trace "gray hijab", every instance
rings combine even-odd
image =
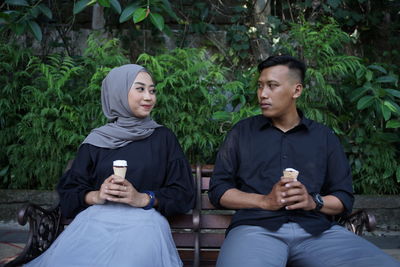
[[[128,64],[112,69],[103,81],[102,86],[101,96],[103,113],[107,118],[109,122],[101,127],[93,129],[83,142],[82,144],[88,143],[98,147],[113,149],[123,147],[135,140],[143,139],[151,135],[154,131],[154,129],[161,126],[149,117],[143,118],[139,118],[135,117],[129,106],[128,99],[128,93],[138,73],[143,71],[147,73],[147,70],[141,66],[134,64]]]

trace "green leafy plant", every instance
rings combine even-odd
[[[340,29],[339,25],[329,17],[325,23],[303,21],[299,24],[292,24],[289,34],[286,39],[282,39],[277,46],[277,50],[284,53],[289,53],[305,60],[307,66],[306,83],[302,96],[299,100],[299,107],[304,110],[307,116],[312,119],[325,122],[335,130],[335,132],[340,133],[337,116],[338,112],[344,103],[340,93],[341,89],[340,81],[355,73],[358,70],[363,68],[360,58],[353,56],[346,55],[344,49],[345,44],[350,45],[351,39],[349,35]]]
[[[178,21],[178,18],[172,9],[169,0],[151,0],[129,1],[127,6],[123,10],[120,3],[118,0],[81,0],[76,2],[73,9],[73,13],[76,15],[82,11],[87,7],[96,4],[96,3],[103,7],[108,8],[112,8],[116,13],[120,14],[119,22],[123,23],[129,20],[131,20],[136,24],[148,19],[159,31],[163,31],[166,27],[164,18],[162,14],[163,13],[168,15]]]
[[[398,84],[398,75],[394,73],[398,68],[391,66],[386,66],[379,64],[373,64],[357,71],[357,78],[355,83],[350,83],[352,87],[343,87],[346,89],[345,94],[349,96],[346,100],[345,106],[350,107],[347,116],[342,116],[342,120],[348,142],[348,154],[353,167],[353,171],[356,190],[366,193],[375,194],[389,193],[395,194],[400,192],[400,165],[397,159],[400,157],[397,147],[400,142],[400,135],[397,130],[400,126],[399,118],[400,116],[400,92]],[[360,86],[354,90],[355,86]]]
[[[17,48],[5,44],[2,51],[16,50],[1,58],[0,66],[9,71],[10,75],[4,77],[6,86],[1,88],[1,93],[5,98],[0,102],[1,106],[7,108],[1,113],[1,134],[6,137],[1,139],[2,149],[5,157],[1,159],[0,175],[4,187],[13,188],[27,188],[48,189],[52,188],[60,176],[67,161],[73,158],[78,147],[90,130],[105,123],[105,119],[102,113],[100,102],[101,82],[111,68],[128,62],[119,46],[118,40],[102,40],[93,35],[88,38],[88,47],[83,57],[72,58],[61,54],[51,55],[43,60],[30,54],[26,55]],[[22,60],[20,70],[13,75],[12,69],[18,61]],[[13,64],[7,62],[9,56],[15,56]]]
[[[40,17],[44,17],[50,20],[53,18],[52,11],[48,7],[42,0],[35,0],[30,1],[22,0],[6,0],[0,7],[0,33],[4,33],[5,31],[10,30],[18,35],[29,32],[39,41],[43,40],[42,39],[42,32],[41,28],[39,24]]]
[[[63,168],[63,164],[71,155],[65,152],[63,144],[72,143],[76,145],[80,135],[73,131],[69,131],[64,127],[74,121],[74,118],[69,115],[71,111],[69,107],[73,100],[69,92],[65,92],[65,88],[71,78],[78,74],[80,69],[71,58],[58,56],[50,56],[48,64],[42,63],[33,57],[27,71],[36,76],[31,85],[27,85],[22,88],[22,98],[26,112],[16,126],[16,133],[19,141],[7,147],[7,152],[9,156],[10,165],[15,167],[11,169],[11,181],[13,186],[17,186],[26,185],[30,186],[35,185],[40,188],[47,187],[54,182],[54,178],[59,176],[59,171]]]
[[[0,75],[0,137],[0,185],[6,185],[10,183],[10,169],[13,167],[9,164],[6,148],[9,144],[17,143],[18,139],[16,135],[16,126],[25,110],[25,106],[22,100],[22,88],[30,82],[31,78],[31,74],[26,69],[26,65],[32,57],[31,51],[27,49],[22,49],[16,45],[8,45],[0,42],[0,72],[3,75]]]
[[[240,73],[236,75],[237,83],[240,84],[236,87],[231,89],[227,95],[227,106],[222,110],[217,111],[213,114],[213,118],[219,121],[223,126],[224,132],[226,132],[235,124],[241,120],[248,117],[260,114],[260,109],[258,103],[256,91],[257,85],[258,74],[258,70],[254,67]]]
[[[211,117],[215,112],[225,109],[228,102],[226,96],[242,87],[242,82],[227,80],[229,69],[216,64],[213,58],[208,58],[205,49],[176,49],[169,52],[155,56],[145,54],[139,55],[138,62],[149,69],[153,74],[157,82],[158,98],[158,103],[153,113],[154,118],[159,122],[169,127],[177,136],[183,148],[191,162],[212,162],[217,149],[223,139],[222,124]]]
[[[400,136],[393,129],[399,128],[399,103],[398,76],[395,72],[397,68],[390,67],[390,71],[378,64],[366,66],[361,58],[347,55],[346,51],[350,50],[352,40],[332,18],[325,19],[324,23],[303,21],[299,24],[292,24],[287,35],[278,35],[278,42],[274,45],[275,52],[288,53],[303,58],[308,67],[305,88],[298,104],[308,117],[326,124],[333,128],[343,142],[353,170],[354,184],[357,193],[387,193],[394,194],[400,192],[400,165],[396,160],[399,156],[397,148],[400,140]]]
[[[383,66],[377,65],[370,65],[365,69],[360,69],[357,73],[357,79],[365,82],[361,87],[355,90],[350,96],[352,102],[357,101],[357,110],[368,110],[369,112],[373,112],[373,117],[381,119],[379,125],[385,125],[386,128],[400,128],[400,107],[398,104],[400,97],[400,91],[392,88],[399,88],[398,83],[398,75],[392,71],[388,72]]]

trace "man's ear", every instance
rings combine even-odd
[[[299,83],[295,85],[295,87],[293,97],[294,98],[296,99],[301,96],[303,89],[303,85]]]

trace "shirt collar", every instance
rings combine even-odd
[[[305,117],[303,113],[300,109],[297,109],[297,111],[300,117],[300,121],[298,125],[293,128],[303,127],[308,130],[310,128],[312,121]],[[268,127],[273,126],[271,119],[266,117],[262,115],[260,115],[259,124],[259,128],[260,130]]]

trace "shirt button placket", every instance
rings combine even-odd
[[[286,134],[283,134],[282,137],[282,145],[281,149],[282,161],[281,159],[282,165],[282,169],[286,168],[287,166],[287,139],[286,141],[287,137]]]

